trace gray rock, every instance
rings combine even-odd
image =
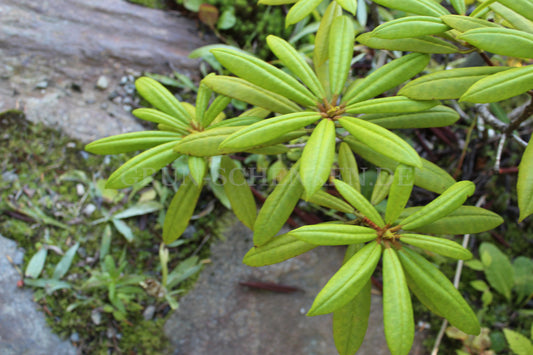
[[[13,257],[16,253],[16,243],[0,235],[0,354],[5,355],[19,355],[23,354],[42,355],[56,354],[61,355],[70,355],[76,354],[76,350],[69,342],[60,340],[57,335],[53,334],[46,324],[45,315],[37,310],[37,306],[33,301],[33,296],[31,290],[17,288],[17,282],[21,277],[8,261],[6,255]]]
[[[96,86],[98,89],[103,90],[107,89],[109,85],[109,80],[105,75],[104,77],[103,75],[99,77],[97,81]]]
[[[171,340],[172,348],[168,353],[175,355],[203,355],[207,354],[228,355],[242,354],[251,355],[287,354],[296,355],[331,355],[337,353],[333,342],[330,316],[307,317],[305,314],[311,305],[315,296],[341,265],[344,249],[339,247],[320,247],[308,253],[276,265],[254,268],[242,264],[242,258],[252,245],[252,233],[241,224],[235,223],[224,232],[225,240],[212,245],[211,264],[205,268],[193,290],[180,300],[180,307],[169,319],[165,326],[165,332]],[[381,296],[374,296],[372,302],[372,310],[365,341],[358,354],[381,355],[389,354],[383,332]],[[276,293],[240,286],[239,282],[253,281],[272,282],[297,287],[303,291],[292,293]],[[420,353],[416,345],[412,353]]]

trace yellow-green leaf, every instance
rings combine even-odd
[[[215,128],[199,132],[192,133],[181,140],[174,147],[174,151],[184,154],[201,157],[220,155],[224,153],[219,149],[219,145],[229,136],[243,127],[241,126],[230,126],[228,127],[223,127]],[[226,151],[228,154],[230,151]]]
[[[511,300],[511,293],[514,286],[514,270],[508,257],[495,246],[486,242],[481,244],[479,251],[480,257],[484,267],[484,270],[487,280],[492,287],[501,294],[509,301]]]
[[[458,36],[458,38],[467,42],[471,45],[492,53],[516,57],[533,58],[533,34],[517,30],[505,28],[476,28],[468,31]]]
[[[459,98],[476,82],[493,74],[511,69],[509,67],[501,66],[487,66],[485,67],[476,67],[460,68],[440,71],[423,76],[410,82],[399,91],[397,95],[403,95],[413,99],[424,100],[430,100],[455,99]]]
[[[223,111],[231,101],[230,97],[219,95],[213,101],[207,110],[204,114],[201,123],[203,127],[207,127],[216,119],[218,115],[222,113]]]
[[[446,216],[426,225],[411,230],[418,233],[439,234],[446,234],[450,235],[465,234],[479,233],[493,229],[503,223],[502,217],[495,213],[485,209],[473,206],[462,206],[457,209]],[[405,218],[407,216],[414,213],[423,207],[412,207],[404,210],[401,217]]]
[[[363,289],[369,280],[381,256],[381,245],[374,241],[369,243],[347,261],[328,282],[316,297],[312,306],[308,313],[311,316],[330,313],[345,305]]]
[[[472,29],[476,28],[487,27],[502,27],[497,24],[486,20],[472,17],[459,15],[444,15],[446,16],[441,16],[441,20],[449,26],[461,32],[465,32]]]
[[[421,15],[431,16],[438,17],[449,13],[443,6],[434,1],[430,0],[374,0],[374,2],[380,5],[395,9],[401,10],[410,13]]]
[[[176,143],[174,142],[169,142],[157,146],[146,151],[130,159],[115,171],[109,178],[106,184],[106,188],[112,188],[117,189],[126,187],[134,184],[155,173],[165,166],[169,164],[179,157],[180,153],[175,152],[173,149]]]
[[[425,304],[432,311],[444,317],[454,326],[468,334],[478,335],[480,331],[480,326],[477,317],[458,291],[448,279],[431,263],[418,254],[408,248],[402,248],[398,253],[403,268],[406,274],[409,287],[421,302]]]
[[[385,214],[385,222],[388,224],[392,224],[398,217],[404,209],[407,202],[408,202],[414,183],[415,170],[412,166],[408,166],[403,164],[399,164],[394,171],[394,175],[390,191]]]
[[[450,125],[456,122],[460,117],[458,113],[449,107],[438,105],[428,110],[412,113],[380,114],[368,114],[358,117],[361,119],[369,121],[382,127],[388,129],[415,128],[420,128],[441,127]]]
[[[280,95],[264,89],[245,80],[239,78],[226,76],[215,75],[213,76],[204,77],[203,82],[214,91],[223,95],[246,102],[250,104],[264,108],[271,111],[284,114],[294,112],[300,111],[300,107],[290,100]]]
[[[393,178],[393,176],[388,169],[378,169],[377,173],[377,177],[371,194],[370,203],[375,206],[377,205],[385,199],[389,193]]]
[[[200,184],[202,184],[207,170],[207,163],[204,157],[189,156],[188,159],[188,165],[191,176],[195,183]]]
[[[185,230],[193,213],[197,203],[200,193],[202,189],[202,185],[194,182],[191,178],[187,176],[182,183],[172,200],[166,214],[163,227],[163,241],[167,244],[171,243],[180,237]]]
[[[451,3],[457,13],[461,15],[465,15],[466,11],[466,7],[465,0],[450,0]]]
[[[251,190],[241,170],[229,156],[225,156],[221,158],[220,174],[223,178],[224,190],[230,202],[233,211],[239,220],[245,225],[251,229],[253,228],[256,218],[257,213],[256,211],[257,207]]]
[[[329,35],[329,77],[331,92],[334,95],[339,95],[343,90],[350,70],[351,62],[353,55],[355,37],[355,33],[352,21],[347,16],[339,16],[333,21]]]
[[[353,15],[355,16],[356,15],[357,7],[357,0],[335,0],[338,4],[342,6],[345,10],[349,12]]]
[[[414,318],[410,295],[402,266],[396,252],[393,248],[386,248],[383,252],[383,316],[385,335],[388,347],[392,355],[407,355],[411,349],[414,339],[414,333],[415,327],[414,322]]]
[[[148,77],[142,77],[137,79],[135,83],[136,88],[140,95],[156,108],[169,115],[177,118],[183,123],[187,125],[192,118],[179,101],[165,87],[155,80]]]
[[[490,4],[490,8],[496,13],[505,19],[512,28],[530,33],[533,33],[533,20],[530,20],[525,17],[523,12],[516,12],[509,8],[497,2]]]
[[[448,215],[462,205],[466,200],[470,196],[475,192],[475,185],[469,181],[460,181],[451,186],[438,197],[428,204],[406,218],[400,222],[400,224],[404,230],[412,230],[421,227]]]
[[[365,142],[367,146],[380,153],[394,160],[404,164],[418,167],[422,167],[422,163],[417,153],[409,144],[399,137],[387,130],[375,124],[353,117],[343,117],[338,120],[346,130],[357,139]]]
[[[318,74],[318,69],[324,64],[329,57],[329,40],[331,27],[334,20],[338,17],[342,15],[342,8],[336,1],[332,1],[327,8],[324,14],[320,23],[319,29],[317,32],[315,40],[315,48],[313,54],[313,62],[316,70]]]
[[[461,96],[460,101],[480,103],[487,103],[501,101],[521,94],[533,89],[533,65],[511,69],[491,75],[478,81],[474,84]]]
[[[317,247],[317,245],[304,242],[288,234],[283,234],[274,238],[273,238],[266,243],[260,246],[255,246],[249,250],[243,259],[243,263],[249,266],[257,267],[275,264],[289,259],[302,254]]]
[[[318,98],[323,98],[326,96],[324,90],[316,75],[301,55],[293,46],[283,39],[273,35],[269,35],[267,38],[267,44],[272,51],[288,69],[306,85],[314,94]]]
[[[426,250],[445,256],[456,259],[467,260],[472,258],[471,252],[464,248],[456,242],[443,238],[417,234],[400,234],[400,241],[420,248]]]
[[[335,179],[334,182],[336,188],[345,200],[357,209],[361,214],[369,219],[373,222],[379,227],[383,227],[385,224],[383,220],[380,215],[372,204],[358,191],[346,183],[342,181]]]
[[[417,74],[425,68],[429,62],[429,56],[424,54],[416,53],[412,53],[394,60],[379,68],[373,72],[364,79],[351,86],[343,97],[342,102],[348,105],[369,99],[379,95],[388,90],[393,88]]]
[[[301,157],[300,172],[301,181],[306,193],[307,198],[311,197],[329,178],[335,155],[335,125],[332,120],[326,119],[322,119],[314,130],[306,144]]]
[[[306,88],[293,77],[272,65],[252,56],[239,51],[224,48],[222,49],[215,49],[211,51],[219,62],[234,74],[264,89],[278,94],[296,102],[304,106],[314,106],[318,100]]]
[[[427,110],[439,104],[439,102],[435,100],[429,101],[413,100],[403,96],[395,96],[391,97],[379,98],[360,102],[349,105],[346,108],[346,112],[352,114],[356,114],[395,113],[404,113],[417,112]]]
[[[300,0],[293,6],[291,8],[287,14],[286,19],[286,26],[291,25],[296,23],[302,20],[312,12],[323,0]]]
[[[195,108],[196,108],[195,120],[203,125],[204,119],[204,115],[206,111],[210,101],[212,94],[212,90],[204,84],[200,83],[197,94],[196,100],[196,104]]]
[[[523,221],[527,217],[533,213],[533,142],[527,146],[520,163],[519,167],[517,187],[518,203],[520,213],[519,222]]]
[[[522,15],[529,19],[529,20],[533,21],[533,3],[529,0],[498,0],[498,2],[502,4],[511,9],[517,13]]]
[[[358,36],[355,40],[371,48],[404,51],[410,51],[422,53],[447,54],[456,53],[458,52],[457,47],[443,40],[429,36],[423,36],[415,38],[395,39],[382,39],[374,36],[372,32],[368,32]]]
[[[396,39],[414,37],[419,37],[425,35],[430,35],[445,32],[451,29],[449,26],[442,22],[441,18],[430,16],[410,16],[408,17],[403,17],[390,21],[388,21],[375,28],[372,32],[373,36],[385,39]]]
[[[147,149],[169,142],[176,142],[181,139],[181,135],[173,132],[157,131],[142,131],[140,132],[135,132],[122,134],[104,138],[98,140],[90,143],[85,148],[86,151],[94,154],[104,154],[106,155],[123,153]]]
[[[375,230],[370,228],[359,226],[339,224],[323,223],[320,224],[304,226],[291,231],[289,234],[300,240],[313,244],[322,245],[344,245],[364,243],[371,241],[377,238],[377,234]]]
[[[132,111],[133,115],[143,120],[153,122],[160,124],[164,124],[172,127],[178,132],[184,134],[188,134],[188,125],[184,123],[180,120],[173,116],[166,114],[163,112],[156,109],[146,108],[140,108]]]
[[[341,175],[343,181],[347,183],[358,191],[361,192],[360,185],[359,174],[357,162],[352,151],[349,146],[346,142],[341,142],[339,146],[338,159],[339,168]]]
[[[316,121],[321,118],[320,114],[313,112],[297,112],[263,120],[246,127],[233,134],[224,141],[220,146],[220,150],[241,150],[251,148],[263,144],[283,135],[284,134],[304,127]]]
[[[308,203],[309,202],[316,204],[320,206],[332,209],[345,213],[354,213],[354,208],[342,200],[322,190],[318,190],[308,199]]]
[[[270,240],[280,231],[284,224],[290,216],[293,210],[300,198],[304,190],[299,178],[298,173],[299,164],[297,163],[292,167],[290,171],[276,187],[266,200],[258,215],[253,228],[254,232],[253,238],[255,246],[260,246],[266,243]]]

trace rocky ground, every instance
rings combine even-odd
[[[85,142],[108,135],[143,129],[129,112],[133,104],[133,79],[144,71],[165,73],[174,69],[195,77],[198,63],[186,57],[192,49],[208,43],[198,32],[194,22],[175,15],[132,5],[122,0],[56,0],[52,1],[0,0],[0,111],[15,108],[23,110],[29,120],[58,128]],[[342,249],[318,249],[288,262],[265,268],[251,268],[241,264],[242,257],[251,245],[251,232],[237,222],[232,222],[224,234],[227,239],[212,246],[212,264],[205,269],[194,289],[182,299],[179,310],[167,321],[166,332],[172,343],[171,354],[209,355],[300,354],[335,354],[331,333],[331,320],[327,316],[308,318],[305,314],[317,292],[338,267],[342,259]],[[37,311],[30,291],[17,288],[18,273],[7,257],[17,263],[21,258],[14,242],[0,236],[0,354],[73,354],[77,351],[70,343],[61,340],[47,329],[43,314]],[[380,296],[373,298],[372,314],[367,338],[360,354],[388,354],[383,334]],[[298,292],[281,294],[249,288],[238,283],[249,281],[275,282],[299,288]],[[412,353],[422,353],[418,345]]]

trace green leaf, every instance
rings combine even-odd
[[[263,120],[244,128],[233,134],[223,141],[219,148],[223,151],[228,150],[242,150],[252,148],[273,140],[281,136],[286,133],[302,128],[320,119],[320,114],[313,112],[297,112]]]
[[[204,115],[206,111],[210,101],[212,94],[212,90],[204,84],[200,83],[197,94],[196,101],[196,107],[195,105],[196,111],[195,120],[201,124],[204,122]]]
[[[266,243],[276,235],[281,229],[286,221],[290,216],[293,210],[300,198],[304,190],[299,178],[298,173],[299,164],[295,164],[281,182],[277,185],[273,191],[268,197],[258,214],[253,230],[254,234],[253,238],[255,246],[260,246]]]
[[[372,286],[369,280],[359,293],[350,301],[345,305],[333,312],[333,336],[336,348],[340,355],[352,355],[358,350],[362,343],[368,327],[368,322],[370,313],[371,299],[371,292]],[[345,261],[349,260],[353,254],[349,247],[346,252]]]
[[[349,12],[353,15],[355,16],[356,15],[357,7],[357,0],[335,0],[338,4],[342,6],[342,8]]]
[[[257,267],[275,264],[305,253],[317,247],[317,245],[312,244],[301,241],[288,234],[283,234],[271,239],[266,243],[260,246],[255,246],[247,252],[242,262],[248,266]]]
[[[202,183],[206,173],[207,169],[207,162],[204,157],[189,156],[188,159],[188,165],[191,176],[193,179],[197,184],[201,184]]]
[[[485,103],[501,101],[521,94],[533,89],[533,65],[523,67],[510,69],[503,72],[494,74],[478,81],[473,85],[461,96],[460,101],[480,103]]]
[[[431,263],[421,256],[408,248],[402,248],[398,253],[407,281],[409,287],[420,301],[425,305],[433,312],[444,317],[454,326],[467,334],[477,335],[481,332],[479,322],[475,314],[452,283]]]
[[[489,243],[482,243],[479,250],[481,260],[484,265],[485,269],[484,269],[487,280],[494,289],[504,296],[509,301],[511,298],[511,291],[514,285],[514,270],[508,257],[504,254],[495,246]]]
[[[445,256],[456,259],[467,260],[471,259],[473,257],[470,251],[464,248],[456,242],[443,238],[417,234],[400,234],[400,241],[420,248],[426,250]]]
[[[474,84],[480,80],[498,72],[509,70],[509,67],[501,66],[488,66],[484,67],[476,67],[460,68],[440,71],[426,75],[410,82],[401,89],[397,94],[406,96],[413,99],[424,100],[430,100],[455,99],[459,98]]]
[[[123,221],[119,219],[114,219],[110,220],[119,233],[124,236],[127,241],[131,243],[134,239],[134,236],[132,231],[130,227]]]
[[[461,15],[465,15],[466,11],[466,7],[465,0],[450,0],[451,3],[456,12]]]
[[[328,119],[322,119],[314,130],[306,144],[301,157],[300,174],[302,184],[305,190],[306,198],[311,197],[329,178],[335,155],[335,125],[333,121]]]
[[[338,5],[337,1],[332,1],[326,10],[324,14],[320,23],[319,29],[317,32],[315,40],[315,48],[313,54],[313,62],[315,67],[315,71],[318,73],[323,64],[326,62],[329,57],[329,40],[331,28],[333,21],[338,17],[342,16],[342,7]]]
[[[415,168],[415,185],[436,193],[441,193],[454,184],[455,180],[445,171],[436,165],[422,158],[422,168]],[[348,136],[344,138],[344,141],[349,144],[350,148],[364,159],[374,164],[374,165],[392,170],[396,168],[399,163],[388,157],[382,154],[377,152],[353,137]]]
[[[237,22],[237,19],[234,13],[233,9],[228,9],[224,11],[223,11],[217,23],[217,28],[223,30],[231,29]]]
[[[132,111],[132,114],[138,118],[147,121],[170,126],[178,132],[184,134],[188,133],[189,126],[182,121],[172,116],[153,108],[140,108]]]
[[[516,57],[533,58],[533,35],[522,31],[504,28],[476,28],[468,31],[458,36],[458,39],[463,40],[476,47],[492,53]]]
[[[239,78],[219,75],[215,75],[211,76],[208,76],[203,79],[203,82],[214,91],[228,97],[243,101],[253,105],[261,107],[271,111],[284,114],[294,112],[300,111],[300,107],[290,100],[280,95],[264,89],[245,80]]]
[[[515,354],[520,355],[529,355],[533,353],[533,344],[528,338],[521,334],[515,331],[508,329],[504,329],[503,331],[506,339],[511,349]]]
[[[322,190],[318,190],[307,200],[310,202],[316,204],[323,207],[329,208],[345,213],[354,213],[354,208],[345,202],[338,198]]]
[[[347,304],[356,295],[363,289],[369,280],[381,256],[381,245],[375,242],[369,243],[347,261],[328,282],[316,297],[312,306],[308,313],[309,316],[325,314],[332,312]]]
[[[223,111],[231,101],[230,97],[219,95],[213,101],[207,110],[204,114],[201,123],[203,127],[207,127],[211,125],[211,124],[219,114],[223,112]]]
[[[202,185],[196,184],[191,178],[187,176],[180,186],[177,192],[173,198],[167,211],[163,227],[163,241],[167,244],[171,243],[180,237],[185,230],[193,213],[197,203],[200,193],[202,189]]]
[[[444,15],[446,16],[441,16],[441,20],[449,26],[461,32],[465,32],[472,29],[484,27],[501,27],[499,25],[489,21],[482,19],[459,15]]]
[[[375,0],[374,2],[380,5],[394,9],[401,10],[410,13],[421,15],[431,16],[438,17],[449,13],[445,8],[436,2],[431,0]]]
[[[369,219],[373,222],[378,226],[382,227],[386,225],[380,215],[372,204],[358,191],[353,188],[353,187],[342,181],[335,179],[334,182],[336,188],[345,200],[357,209],[361,214]]]
[[[329,35],[329,76],[331,92],[334,95],[338,95],[343,91],[348,75],[350,71],[351,61],[353,57],[355,34],[352,21],[347,16],[339,16],[333,21]]]
[[[180,154],[175,152],[172,148],[177,144],[174,142],[169,142],[157,146],[146,151],[130,159],[115,171],[109,178],[106,184],[106,188],[113,188],[118,189],[130,186],[140,181],[153,174],[179,157]]]
[[[359,226],[339,224],[322,223],[320,224],[304,226],[291,231],[289,235],[293,236],[302,241],[318,245],[343,245],[365,243],[373,240],[377,238],[377,234],[375,230],[370,228]]]
[[[399,164],[394,171],[394,176],[390,190],[385,215],[385,222],[388,224],[392,224],[398,217],[404,209],[410,197],[414,182],[415,168],[403,164]]]
[[[400,224],[404,230],[412,230],[428,224],[448,215],[452,212],[460,207],[466,200],[470,196],[475,192],[475,185],[469,181],[462,181],[456,183],[450,187],[438,197],[431,202],[400,222]]]
[[[533,33],[533,20],[530,20],[524,17],[524,12],[516,12],[505,6],[497,2],[490,4],[490,8],[496,13],[505,19],[513,28],[530,33]]]
[[[355,189],[360,192],[361,191],[360,184],[358,168],[357,162],[349,146],[346,142],[341,142],[339,146],[338,156],[338,160],[339,168],[341,175],[343,181],[347,183]]]
[[[38,278],[43,270],[45,263],[48,251],[45,247],[40,249],[33,255],[28,264],[25,271],[25,276],[32,278]]]
[[[374,187],[373,187],[371,196],[370,203],[375,206],[385,199],[389,193],[392,184],[393,176],[388,169],[378,169],[377,176]]]
[[[411,53],[390,62],[374,71],[364,79],[359,81],[348,89],[346,93],[342,98],[342,102],[349,105],[372,98],[381,94],[384,92],[393,88],[414,76],[424,69],[429,62],[430,58],[428,55],[417,53]]]
[[[428,110],[413,113],[379,114],[367,114],[359,117],[359,118],[373,123],[387,129],[416,128],[421,128],[442,127],[450,125],[456,122],[460,117],[457,112],[449,107],[438,105]]]
[[[527,146],[523,155],[519,166],[517,188],[518,204],[520,211],[519,222],[523,221],[527,217],[533,213],[533,143]]]
[[[291,8],[287,14],[286,19],[286,26],[291,25],[296,23],[302,20],[312,12],[323,0],[307,0],[305,1],[299,1],[293,6]]]
[[[256,218],[256,204],[251,190],[241,170],[230,157],[224,156],[221,161],[220,169],[220,173],[223,178],[224,191],[230,202],[233,211],[239,220],[245,225],[251,229],[253,228]]]
[[[160,203],[155,201],[147,201],[145,202],[140,202],[120,212],[113,215],[112,218],[117,219],[122,219],[129,218],[137,216],[140,216],[151,213],[161,210],[164,206]]]
[[[288,69],[306,85],[314,94],[318,98],[325,98],[325,92],[316,75],[299,52],[282,38],[272,35],[267,36],[267,44],[272,51]]]
[[[532,4],[530,0],[498,0],[498,2],[502,4],[511,9],[517,13],[522,15],[529,19],[529,20],[533,21],[533,2]]]
[[[395,250],[391,248],[386,248],[383,252],[383,316],[385,335],[388,347],[392,355],[407,355],[411,349],[414,339],[414,332],[415,328],[413,312],[410,295],[401,263]]]
[[[513,264],[514,276],[515,286],[514,284],[514,289],[517,295],[517,300],[520,304],[527,297],[533,294],[533,260],[527,257],[521,256],[514,260]]]
[[[140,132],[135,132],[122,134],[104,138],[97,140],[86,145],[85,150],[94,154],[107,155],[123,153],[148,149],[169,142],[176,142],[181,139],[181,135],[173,132],[155,131],[142,131]]]
[[[423,36],[415,38],[395,39],[382,39],[374,36],[372,32],[368,32],[360,35],[355,39],[359,42],[371,48],[404,51],[410,51],[422,53],[446,54],[457,53],[458,51],[457,47],[441,39],[428,36]]]
[[[372,31],[374,37],[386,39],[396,39],[422,36],[436,34],[445,32],[451,29],[449,26],[442,22],[441,18],[429,16],[410,16],[408,17],[403,17],[390,21],[388,21],[380,25]]]
[[[201,157],[214,156],[224,154],[219,148],[221,143],[232,134],[242,128],[242,126],[225,126],[210,129],[199,132],[195,132],[190,134],[176,144],[174,144],[174,151],[178,152],[178,154],[185,154],[193,156]],[[227,153],[233,152],[228,149]]]
[[[222,121],[215,123],[209,126],[206,130],[209,130],[222,127],[248,126],[249,125],[262,121],[262,118],[256,117],[252,117],[241,116],[233,118],[222,120]]]
[[[435,100],[429,101],[425,101],[413,100],[403,96],[395,96],[393,97],[379,98],[356,103],[346,106],[346,112],[352,114],[358,114],[365,113],[363,114],[390,113],[404,113],[417,112],[427,110],[439,104],[439,102]]]
[[[165,113],[176,118],[187,126],[192,118],[179,101],[165,87],[155,80],[148,77],[141,77],[135,81],[136,88],[140,95],[156,108]]]
[[[375,124],[353,117],[343,117],[339,119],[340,124],[353,136],[358,140],[363,141],[371,148],[379,153],[404,164],[413,166],[422,167],[422,163],[417,153],[409,144],[399,137],[387,130]]]
[[[471,281],[470,284],[472,287],[478,291],[483,292],[489,290],[489,287],[487,283],[486,283],[482,280],[473,280],[475,281]]]
[[[433,234],[449,234],[449,235],[478,233],[490,230],[503,223],[503,219],[497,214],[485,209],[473,206],[462,206],[457,209],[446,216],[426,225],[413,229],[414,232]],[[401,217],[405,217],[418,211],[424,207],[412,207],[404,210]]]
[[[278,94],[302,105],[311,107],[315,106],[317,99],[300,83],[295,78],[274,66],[254,57],[235,50],[225,49],[214,49],[212,52],[218,61],[234,74],[264,89]]]

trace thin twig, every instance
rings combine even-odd
[[[503,132],[507,135],[511,135],[513,131],[517,129],[520,125],[532,115],[533,115],[533,97],[525,108],[521,115],[516,119],[510,123],[506,130]]]
[[[503,148],[507,137],[505,134],[502,134],[498,145],[494,170],[498,172],[500,170],[501,160],[501,156],[503,152]]]
[[[432,350],[431,355],[437,355],[438,353],[439,347],[444,335],[446,329],[449,322],[445,319],[443,322],[435,342],[434,346]],[[456,271],[453,284],[456,289],[458,289],[463,267],[464,263],[464,260],[459,260],[457,264]],[[465,234],[463,237],[462,247],[465,248],[468,246],[470,238],[470,234]],[[485,194],[478,199],[478,200],[475,206],[479,207],[485,203],[486,198]]]

